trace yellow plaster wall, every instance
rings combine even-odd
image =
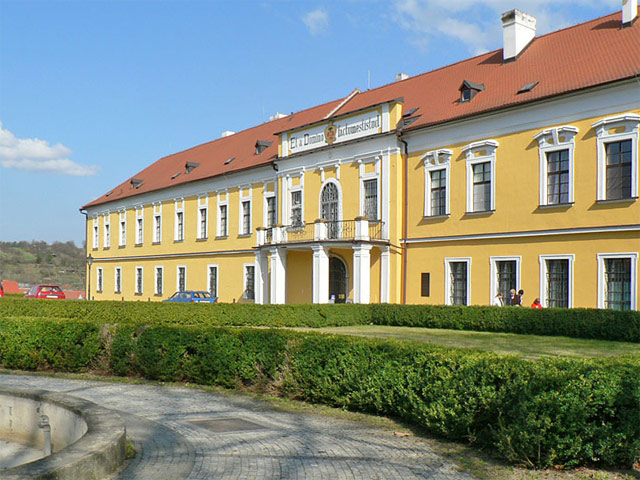
[[[295,251],[289,250],[287,254],[287,276],[286,281],[287,283],[286,302],[295,304],[306,303],[311,303],[313,298],[312,285],[312,277],[313,259],[311,251]]]

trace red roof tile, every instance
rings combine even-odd
[[[339,116],[403,96],[405,111],[418,106],[416,114],[421,116],[408,129],[415,129],[510,106],[521,104],[640,75],[640,20],[628,28],[621,29],[620,12],[536,38],[515,61],[504,63],[502,59],[502,49],[491,52],[413,77],[355,95],[340,107],[341,99],[311,108],[163,158],[134,176],[143,182],[136,188],[131,188],[130,179],[114,189],[110,195],[105,195],[82,207],[85,208],[132,196],[223,174],[268,164],[276,158],[278,140],[277,133],[321,121],[329,114]],[[465,80],[478,84],[484,84],[484,88],[469,103],[459,103],[460,87]],[[260,155],[255,155],[255,145],[258,140],[273,142]],[[190,174],[184,174],[186,161],[201,163]],[[523,85],[538,82],[534,89],[526,93],[518,94]],[[235,159],[230,163],[224,164],[231,157]],[[179,171],[179,177],[172,178]]]

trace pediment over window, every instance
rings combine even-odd
[[[478,157],[484,157],[491,156],[495,155],[495,151],[499,145],[497,141],[493,140],[485,140],[483,141],[475,142],[468,145],[461,150],[465,153],[467,160],[471,160]]]
[[[571,126],[559,126],[543,130],[534,136],[534,139],[538,141],[540,147],[564,144],[573,142],[575,135],[579,132],[578,128]]]
[[[605,137],[611,135],[622,133],[627,133],[638,130],[640,123],[640,115],[633,113],[626,113],[621,115],[605,118],[593,124],[592,127],[596,129],[598,137]]]
[[[427,166],[432,166],[445,165],[449,164],[453,152],[448,149],[437,149],[439,150],[430,151],[425,154],[422,159],[426,167]]]

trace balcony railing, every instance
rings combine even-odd
[[[258,246],[286,243],[315,242],[324,241],[359,241],[384,240],[384,222],[378,220],[372,221],[362,217],[352,220],[331,221],[319,220],[313,223],[306,223],[298,225],[276,226],[266,229],[258,228]]]

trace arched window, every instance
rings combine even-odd
[[[327,226],[328,234],[328,238],[338,238],[339,232],[339,227],[338,223],[339,217],[339,194],[337,186],[333,183],[327,183],[323,189],[321,195],[321,217],[329,222]]]

